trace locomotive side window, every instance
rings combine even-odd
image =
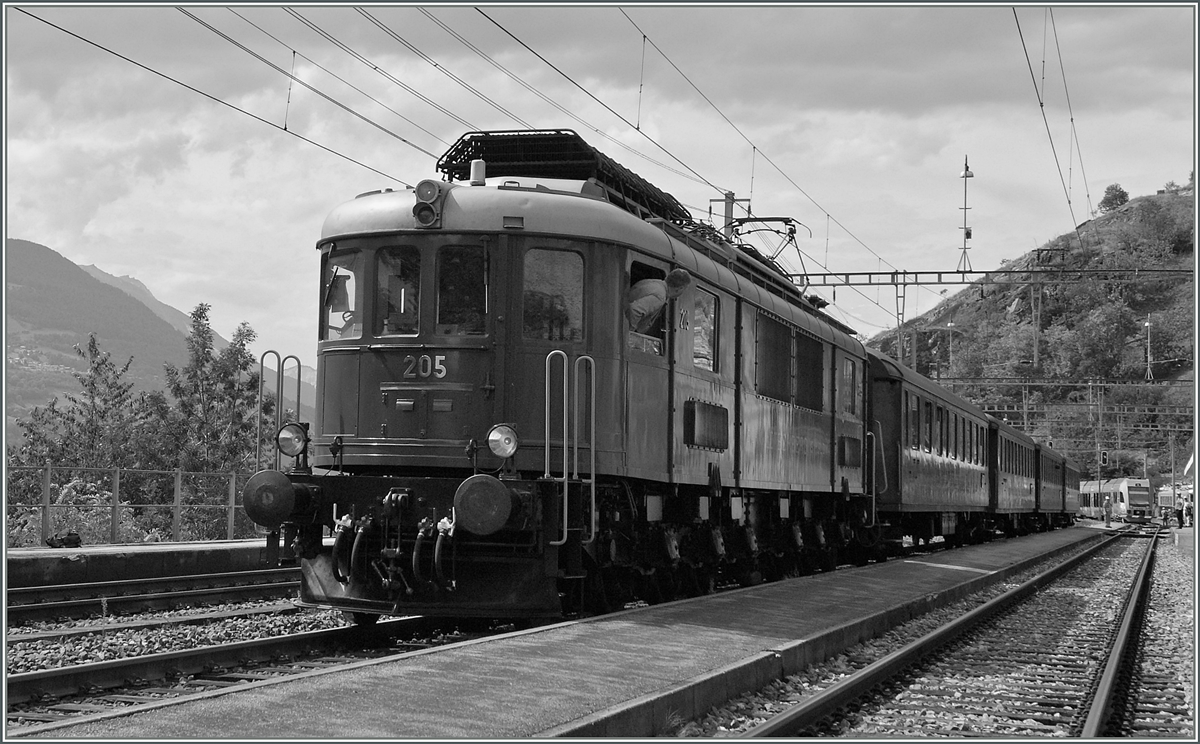
[[[697,290],[694,298],[692,324],[693,330],[693,363],[696,368],[714,372],[718,371],[717,359],[718,347],[718,297],[704,290]]]
[[[438,293],[436,331],[440,335],[483,335],[485,330],[488,296],[486,252],[482,246],[448,246],[440,248],[437,255]]]
[[[820,341],[810,337],[803,333],[797,332],[795,337],[796,341],[796,365],[797,369],[795,391],[795,404],[816,411],[823,411],[825,407],[824,392],[825,365],[824,356],[824,347]]]
[[[374,332],[376,336],[397,335],[416,335],[419,329],[421,257],[418,248],[411,246],[388,247],[378,253],[376,280],[376,296]]]
[[[789,403],[791,402],[791,332],[787,326],[760,313],[757,318],[756,367],[756,391],[758,395]]]
[[[839,392],[841,399],[841,407],[843,413],[858,416],[859,402],[858,371],[858,363],[852,359],[843,359],[843,365],[841,386]]]
[[[320,336],[321,340],[361,337],[363,329],[361,287],[365,273],[365,258],[363,253],[355,251],[326,254],[322,274],[322,306]]]
[[[584,293],[582,256],[572,252],[537,249],[532,249],[526,252],[524,263],[523,318],[523,338],[556,341],[578,341],[583,337],[583,311]]]

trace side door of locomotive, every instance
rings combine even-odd
[[[677,316],[679,303],[668,299],[653,319],[638,323],[640,329],[632,327],[628,316],[621,319],[624,341],[625,377],[625,436],[627,471],[631,477],[662,481],[671,479],[671,443],[673,435],[671,369],[674,358],[674,346],[670,340],[675,324],[670,320]],[[635,296],[634,287],[640,283],[664,281],[670,267],[664,261],[632,252],[627,259],[626,268],[628,279],[624,306]]]
[[[506,420],[515,424],[522,443],[518,467],[542,471],[548,441],[550,451],[549,473],[557,477],[572,466],[570,446],[576,425],[571,415],[577,381],[572,381],[576,359],[588,352],[586,308],[590,299],[586,278],[586,244],[571,240],[507,235],[503,241],[511,270],[507,286],[509,295],[504,316],[507,360],[503,396]],[[589,430],[590,411],[582,409],[579,429],[583,438]],[[587,406],[588,397],[580,395],[580,406]],[[564,394],[564,373],[568,384]],[[564,441],[564,420],[567,431]]]
[[[675,359],[672,378],[674,391],[672,452],[672,475],[675,482],[732,486],[735,482],[735,451],[733,436],[736,399],[735,320],[736,307],[733,296],[696,278],[675,303],[673,340]]]

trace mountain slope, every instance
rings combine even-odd
[[[165,321],[178,331],[186,336],[191,332],[191,315],[158,300],[143,283],[128,275],[117,277],[105,272],[94,265],[88,265],[79,267],[99,281],[123,291],[143,304],[157,316]],[[228,346],[228,341],[214,332],[214,348],[218,352]]]
[[[187,364],[186,340],[191,324],[189,315],[156,299],[143,284],[132,277],[115,277],[93,266],[82,268],[46,246],[25,240],[5,239],[5,267],[6,358],[5,371],[5,441],[12,444],[21,437],[16,421],[27,418],[31,409],[65,393],[78,393],[79,385],[71,373],[86,369],[72,347],[86,347],[89,333],[95,333],[101,347],[118,366],[133,358],[126,376],[139,392],[165,389],[165,362],[181,368]],[[315,370],[304,368],[301,414],[311,421],[313,413]],[[295,408],[295,366],[288,366],[284,380],[285,406]],[[264,396],[273,397],[276,379],[275,370],[266,370]],[[226,348],[228,341],[213,334],[216,349]]]

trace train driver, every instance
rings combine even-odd
[[[645,334],[653,328],[668,300],[678,297],[691,283],[691,275],[685,269],[675,269],[668,274],[666,280],[658,279],[646,279],[639,281],[630,287],[625,313],[631,329],[635,332]]]

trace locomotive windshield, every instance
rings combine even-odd
[[[396,335],[416,335],[419,330],[421,256],[417,248],[410,246],[384,248],[377,255],[375,318],[373,330],[375,336]]]
[[[438,293],[436,331],[440,335],[484,335],[488,297],[486,252],[482,246],[445,246],[438,249],[437,260]]]
[[[557,341],[577,341],[583,337],[583,258],[575,252],[532,249],[526,253],[524,264],[523,327],[523,338]]]
[[[362,336],[361,289],[365,266],[363,253],[356,251],[343,251],[329,254],[324,262],[322,285],[323,291],[320,336],[321,340],[332,339],[355,338]]]

